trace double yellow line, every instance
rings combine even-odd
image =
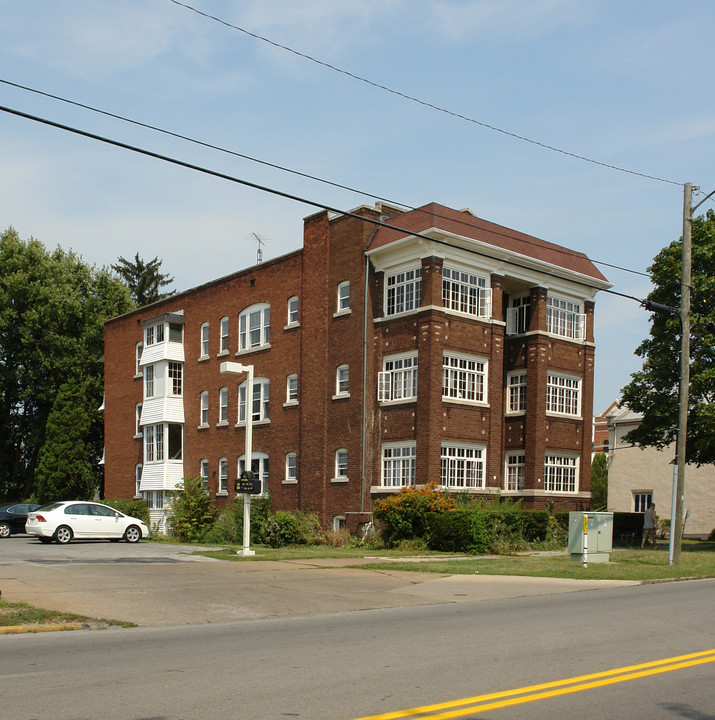
[[[537,701],[583,691],[704,664],[715,661],[715,649],[699,652],[577,677],[441,703],[359,718],[354,720],[394,720],[412,718],[422,720],[446,720],[463,717],[476,713]]]

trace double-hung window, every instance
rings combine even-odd
[[[415,484],[416,476],[416,447],[414,443],[396,444],[383,445],[382,452],[382,486],[387,487],[401,487]]]
[[[507,394],[506,403],[507,413],[521,413],[526,411],[526,391],[527,375],[526,371],[515,371],[507,374]]]
[[[299,301],[298,297],[292,297],[288,300],[287,313],[287,326],[293,326],[299,324]]]
[[[336,396],[349,396],[349,366],[345,364],[340,366],[336,370]]]
[[[547,388],[546,411],[550,413],[578,416],[580,415],[580,400],[581,378],[558,374],[549,372],[547,375]]]
[[[487,279],[482,276],[444,266],[442,274],[442,299],[444,307],[453,310],[481,318],[487,318],[491,316],[491,288],[487,288]]]
[[[466,489],[475,488],[483,488],[485,481],[485,458],[486,452],[484,447],[458,444],[452,445],[443,445],[441,451],[441,485],[448,488]]]
[[[644,512],[648,507],[652,501],[652,491],[640,491],[638,492],[633,492],[634,512]]]
[[[265,346],[270,345],[270,306],[266,304],[251,306],[239,315],[239,351],[243,351]]]
[[[162,423],[155,425],[149,425],[145,427],[144,432],[145,458],[145,462],[149,463],[154,462],[164,462],[164,427]]]
[[[220,494],[228,494],[228,462],[227,458],[221,458],[219,461],[219,483],[217,493]]]
[[[573,493],[577,491],[577,486],[578,458],[573,456],[554,454],[547,454],[545,458],[544,481],[544,491],[551,492]]]
[[[255,378],[253,384],[253,396],[251,406],[252,410],[252,422],[257,422],[269,420],[269,380],[265,378]],[[239,408],[238,419],[238,423],[246,423],[246,402],[247,384],[245,382],[238,387],[238,402]]]
[[[290,452],[286,454],[285,482],[289,483],[293,483],[297,482],[297,454],[294,452]]]
[[[219,354],[223,354],[228,352],[229,346],[229,317],[223,317],[220,321],[220,346]]]
[[[411,270],[403,271],[386,277],[385,282],[386,289],[385,296],[386,305],[385,310],[387,316],[411,311],[417,309],[421,302],[421,267]]]
[[[585,339],[585,330],[586,320],[581,303],[554,296],[548,295],[546,302],[547,306],[546,323],[548,332],[554,335],[579,340]]]
[[[145,391],[145,398],[149,398],[154,397],[155,386],[154,367],[153,365],[147,365],[144,369]]]
[[[350,309],[350,281],[345,281],[338,284],[337,295],[337,313],[348,312]]]
[[[530,324],[530,305],[531,297],[527,296],[512,298],[510,302],[510,306],[507,311],[506,335],[521,334],[528,332]]]
[[[505,473],[505,490],[510,491],[522,491],[524,488],[525,466],[525,454],[522,452],[509,452],[506,454]]]
[[[202,488],[207,491],[209,490],[209,474],[208,459],[200,459],[200,473]]]
[[[487,361],[479,358],[451,353],[444,353],[443,360],[443,399],[450,400],[457,400],[482,403],[486,403],[486,391]]]
[[[203,391],[200,395],[200,427],[208,427],[209,423],[209,391]]]
[[[171,394],[173,396],[182,396],[182,383],[183,367],[182,363],[169,361],[168,366],[168,372]]]
[[[220,388],[219,395],[219,424],[228,424],[228,388]]]
[[[335,479],[341,479],[346,480],[348,476],[348,453],[346,449],[338,449],[335,454]]]
[[[287,376],[286,381],[286,403],[290,404],[294,404],[298,402],[298,378],[297,374],[292,374]]]
[[[200,357],[204,358],[208,357],[209,353],[209,332],[210,328],[208,323],[204,323],[201,327],[201,346]]]
[[[418,361],[417,352],[409,355],[394,357],[388,357],[383,360],[383,371],[378,374],[378,400],[382,402],[413,399],[417,397],[417,381]]]

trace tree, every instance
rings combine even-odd
[[[208,492],[203,486],[203,479],[198,476],[191,478],[185,478],[172,494],[171,513],[169,523],[177,538],[183,542],[192,542],[200,539],[213,524],[217,517]]]
[[[98,484],[98,475],[95,468],[99,458],[93,458],[87,442],[92,424],[86,395],[82,386],[68,381],[59,389],[47,421],[45,431],[45,442],[41,451],[35,478],[34,499],[41,503],[59,499],[70,499],[85,500],[92,499]]]
[[[591,466],[591,509],[595,511],[601,511],[607,509],[608,497],[608,464],[606,454],[601,452],[596,454],[593,459]]]
[[[693,219],[691,306],[692,324],[690,377],[686,462],[699,465],[715,462],[715,335],[707,324],[715,321],[715,213],[710,209],[706,215]],[[640,446],[653,446],[661,450],[674,442],[677,436],[680,327],[678,315],[665,313],[652,314],[650,335],[635,351],[644,361],[642,369],[632,375],[631,382],[622,390],[622,401],[634,411],[643,414],[643,420],[638,428],[627,434],[626,440]],[[679,308],[681,291],[682,239],[664,248],[655,258],[649,270],[655,287],[647,298],[651,302],[674,308]]]
[[[173,292],[161,293],[160,289],[169,285],[173,282],[174,278],[160,272],[162,262],[156,257],[147,263],[142,260],[137,252],[133,262],[127,260],[120,256],[117,263],[111,266],[119,275],[128,287],[136,304],[140,307],[170,296]]]
[[[108,269],[98,270],[87,265],[75,254],[58,249],[49,253],[38,240],[22,241],[14,229],[10,228],[0,235],[0,501],[28,498],[33,490],[35,472],[46,437],[46,425],[60,387],[69,382],[82,385],[91,424],[86,443],[88,458],[101,457],[103,442],[102,421],[95,411],[101,404],[103,389],[103,368],[102,364],[104,321],[134,308],[129,291]]]

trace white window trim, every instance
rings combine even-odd
[[[570,453],[565,453],[557,451],[547,451],[544,458],[544,467],[543,490],[545,493],[559,495],[576,495],[579,491],[580,456]],[[558,468],[562,467],[573,468],[574,472],[574,490],[556,490],[546,488],[549,483],[547,476],[548,474],[547,469],[549,467]],[[559,464],[547,465],[547,458],[558,459],[562,461],[574,462],[568,465]]]
[[[143,351],[143,342],[137,342],[135,345],[135,372],[134,377],[139,378],[143,377],[143,374],[141,364],[141,359]]]
[[[485,407],[488,406],[489,372],[489,360],[483,357],[470,355],[462,353],[450,351],[443,351],[442,374],[442,401],[451,403],[466,404]],[[466,373],[473,373],[477,376],[482,376],[482,399],[461,398],[445,395],[445,384],[444,377],[445,369],[454,370]],[[451,358],[461,360],[478,363],[484,367],[482,371],[474,371],[450,368],[445,368],[445,362],[447,358]]]
[[[219,458],[218,467],[217,491],[216,494],[218,496],[227,496],[229,492],[228,481],[228,459],[225,457]],[[226,487],[224,491],[221,487],[222,481],[222,467],[225,467],[226,473],[226,478],[225,476],[226,483]]]
[[[350,396],[349,385],[350,381],[349,374],[349,364],[341,364],[336,368],[335,379],[335,393],[332,398],[333,400],[349,398]],[[340,373],[341,369],[347,369],[347,378],[348,390],[344,391],[340,391]]]
[[[270,348],[270,305],[266,303],[258,303],[245,308],[239,315],[238,326],[239,327],[238,350],[237,355],[248,353]],[[250,317],[258,313],[260,320],[260,324],[258,328],[259,340],[258,344],[252,344],[250,338],[251,332],[256,332],[250,328]],[[242,324],[246,325],[242,331]]]
[[[255,377],[253,383],[253,388],[254,396],[258,391],[259,399],[259,410],[258,417],[252,417],[252,425],[270,423],[270,383],[267,377]],[[246,425],[247,399],[247,389],[248,383],[245,381],[238,386],[238,407],[236,427],[242,427]],[[253,404],[254,398],[251,398],[251,411],[253,414]],[[244,415],[244,419],[241,419],[242,410]]]
[[[584,305],[583,301],[555,294],[547,293],[546,304],[546,327],[547,333],[551,336],[579,342],[585,341],[586,337],[586,316],[583,311]],[[553,321],[551,330],[549,330],[549,318],[555,312],[562,313],[566,316],[570,316],[573,327],[573,334],[556,332],[553,331]],[[549,304],[549,301],[554,301],[560,303],[567,303],[573,305],[575,309],[571,310],[563,308],[552,309]],[[568,323],[568,317],[564,317],[564,322]]]
[[[487,466],[486,449],[485,445],[454,442],[443,442],[441,446],[440,463],[440,486],[450,490],[464,491],[468,492],[481,490],[486,487],[486,472]],[[481,467],[481,483],[473,485],[466,485],[466,477],[464,485],[444,483],[444,474],[442,471],[442,466],[445,461],[445,455],[447,462],[456,462],[465,461],[474,463],[477,468]],[[457,458],[453,461],[451,455],[451,451],[463,451],[467,452],[480,453],[480,457],[470,458],[469,457]],[[445,451],[450,451],[448,455]]]
[[[297,465],[297,453],[293,452],[288,452],[290,453],[286,453],[285,460],[285,474],[283,484],[298,484]],[[291,476],[290,471],[290,464],[289,460],[291,457],[294,461],[294,465],[293,468],[294,474],[295,475]]]
[[[525,474],[525,452],[520,450],[506,450],[505,455],[504,464],[505,468],[504,473],[504,492],[523,492],[524,488]],[[517,468],[521,468],[521,476],[517,481],[517,488],[509,488],[509,471],[512,467]],[[520,458],[521,461],[517,463],[509,463],[510,458]]]
[[[422,282],[421,273],[422,267],[419,265],[399,269],[390,273],[385,275],[384,279],[383,306],[383,313],[385,317],[397,317],[413,313],[420,309],[422,297]],[[389,295],[392,288],[396,289],[400,287],[407,288],[411,288],[412,298],[413,298],[412,307],[405,310],[393,312],[389,312]],[[401,275],[406,275],[414,272],[413,278],[400,281],[399,284],[396,280],[394,285],[390,286],[390,280]]]
[[[210,331],[209,323],[206,322],[201,325],[200,332],[200,351],[199,360],[202,361],[207,360],[209,357]]]
[[[336,317],[351,314],[351,290],[350,281],[343,281],[337,285],[336,303],[337,301],[336,311],[332,317]],[[348,290],[347,299],[347,307],[341,307],[341,302],[343,298],[341,298],[341,289],[345,288],[346,286]]]
[[[380,483],[382,488],[396,488],[407,487],[416,485],[416,441],[408,441],[406,442],[392,442],[383,444],[381,455],[381,476]],[[386,484],[385,479],[386,474],[385,471],[387,462],[392,464],[402,466],[406,461],[410,467],[411,482]],[[386,451],[394,451],[392,450],[410,451],[410,454],[392,458],[386,458]],[[403,475],[401,471],[400,475],[401,479]],[[393,478],[395,477],[393,472]]]
[[[299,300],[298,296],[293,296],[288,299],[287,306],[287,321],[284,329],[289,329],[297,327],[300,325],[299,312]],[[291,304],[294,300],[296,304],[296,319],[291,321]]]
[[[200,394],[200,421],[198,427],[201,429],[209,427],[210,419],[209,411],[210,413],[209,391],[202,391]],[[204,411],[206,411],[207,417],[204,423]]]
[[[444,263],[442,271],[441,290],[441,298],[444,309],[449,312],[465,317],[487,320],[492,317],[492,290],[490,286],[490,276],[481,274],[473,270],[448,263]],[[475,312],[464,310],[459,307],[452,307],[451,297],[446,299],[444,290],[445,280],[445,271],[452,273],[462,273],[477,278],[477,285],[468,285],[468,287],[474,287],[477,291],[476,305]],[[447,280],[450,284],[457,282],[462,285],[462,281],[455,281],[452,277]]]
[[[547,371],[546,394],[546,415],[551,416],[580,419],[581,417],[583,377],[554,371]],[[569,412],[561,412],[557,410],[549,409],[549,402],[550,390],[553,386],[550,382],[551,378],[576,382],[577,388],[564,388],[564,391],[568,391],[571,393],[576,393],[577,407],[575,413]]]
[[[335,451],[334,462],[335,462],[334,469],[334,476],[331,480],[331,483],[347,483],[349,479],[347,472],[347,465],[349,458],[347,449],[343,448],[339,448],[339,449]],[[346,459],[346,475],[339,475],[339,457],[341,453],[345,453]]]
[[[286,376],[286,399],[284,403],[284,407],[295,406],[299,404],[298,387],[298,374],[292,373]],[[296,397],[291,399],[290,392],[290,382],[293,377],[295,380],[295,391]]]
[[[378,402],[385,403],[396,404],[416,401],[418,390],[418,354],[415,350],[414,352],[402,353],[383,357],[383,370],[378,373]],[[410,384],[414,386],[414,394],[408,395],[393,399],[393,389],[395,385],[394,378],[400,375],[404,376],[406,374],[414,375],[414,382]],[[412,367],[389,370],[385,369],[388,364],[398,362],[407,359],[413,360]],[[404,379],[400,386],[404,387]]]
[[[223,316],[219,322],[219,350],[216,357],[224,356],[229,354],[229,345],[230,339],[229,335],[230,331],[230,320],[228,316]],[[223,332],[224,326],[226,331],[225,336]],[[225,339],[225,348],[224,345],[224,337]]]
[[[509,416],[520,416],[526,414],[526,398],[527,376],[527,369],[521,369],[519,370],[511,371],[507,373],[506,378],[505,407],[505,414]],[[513,410],[511,406],[511,392],[512,388],[523,388],[524,396],[524,409]],[[523,377],[524,381],[511,386],[510,381],[513,378],[518,378]]]
[[[229,396],[227,387],[219,388],[219,412],[217,426],[228,426],[229,408]],[[224,406],[223,400],[224,390],[225,392],[226,402]],[[224,415],[224,408],[225,406],[225,418]]]

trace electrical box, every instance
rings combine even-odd
[[[569,514],[569,537],[568,548],[571,555],[571,560],[581,562],[608,562],[612,551],[613,525],[613,512],[594,512],[572,511]]]

